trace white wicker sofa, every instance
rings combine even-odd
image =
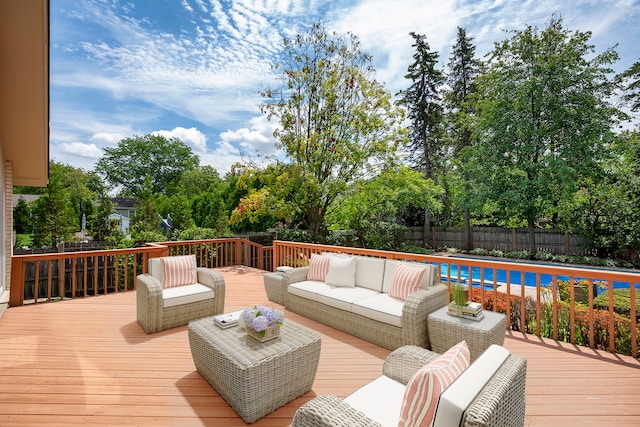
[[[443,364],[439,354],[414,346],[404,346],[392,352],[385,360],[382,375],[343,399],[330,395],[321,395],[311,400],[299,408],[294,415],[292,427],[377,427],[413,425],[419,421],[421,425],[437,427],[520,427],[524,426],[526,405],[525,389],[527,364],[524,358],[511,354],[502,346],[492,345],[477,359],[460,373],[451,374],[451,365]]]
[[[288,310],[392,350],[404,345],[414,345],[429,349],[426,318],[430,313],[447,304],[447,286],[438,283],[437,268],[433,265],[368,257],[322,254],[330,259],[325,277],[318,274],[316,262],[321,255],[312,254],[309,266],[292,269],[284,273],[272,273],[265,275],[265,289],[270,300],[283,305]],[[400,279],[400,271],[406,273],[408,268],[423,271],[418,288],[399,298],[392,292]]]
[[[193,320],[222,313],[224,309],[225,295],[225,283],[222,274],[210,268],[197,268],[195,255],[185,255],[154,258],[149,258],[149,273],[136,276],[136,303],[137,321],[144,331],[148,334],[183,325]]]

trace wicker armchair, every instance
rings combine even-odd
[[[162,258],[151,258],[149,262],[149,274],[139,275],[136,279],[136,301],[137,321],[144,331],[148,334],[187,324],[193,320],[222,313],[224,309],[225,295],[225,283],[222,274],[212,269],[206,268],[196,268],[197,283],[167,289],[163,287]]]
[[[379,392],[380,396],[372,396],[365,393],[353,398],[375,382],[370,383],[343,400],[331,395],[321,395],[306,403],[297,410],[292,421],[292,427],[382,427],[386,425],[398,426],[398,418],[387,417],[387,423],[382,423],[373,419],[366,413],[349,404],[365,401],[380,414],[399,414],[397,391],[403,392],[403,388],[416,371],[438,357],[437,353],[415,346],[403,346],[392,352],[385,361],[383,367],[383,377],[390,383],[398,382],[401,389],[386,386]],[[462,421],[445,416],[438,417],[439,405],[434,420],[434,426],[497,426],[520,427],[524,425],[525,405],[526,360],[516,355],[508,355],[505,360],[473,399],[462,415]],[[487,359],[494,356],[487,353]]]

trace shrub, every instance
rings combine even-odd
[[[470,254],[484,256],[488,254],[488,252],[486,249],[480,248],[476,248],[474,249],[473,249],[469,252]]]
[[[505,254],[505,257],[515,259],[531,259],[531,254],[529,251],[523,250],[525,251],[517,251],[509,252]]]
[[[626,316],[631,316],[631,306],[630,289],[615,289],[613,292],[613,308],[615,313]],[[594,308],[602,310],[608,310],[609,304],[609,297],[608,292],[604,292],[594,299],[593,304]],[[640,320],[640,292],[636,292],[636,318]]]

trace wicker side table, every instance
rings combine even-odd
[[[310,390],[314,381],[319,359],[321,343],[320,335],[308,329],[286,320],[284,326],[280,330],[280,337],[262,343],[247,335],[245,330],[238,327],[222,329],[215,325],[212,316],[189,323],[188,332],[190,347],[196,369],[219,394],[223,397],[245,422],[252,423]]]
[[[443,353],[462,340],[466,340],[469,347],[472,362],[492,344],[503,345],[506,331],[506,315],[484,310],[484,319],[477,321],[461,318],[447,314],[448,307],[446,306],[431,313],[427,318],[427,326],[431,350],[437,353]]]

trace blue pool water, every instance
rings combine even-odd
[[[526,263],[518,262],[511,262],[513,269],[502,269],[484,268],[484,288],[490,290],[495,286],[499,286],[507,283],[507,277],[511,285],[522,285],[536,287],[536,273],[524,273],[516,267]],[[470,282],[468,266],[460,266],[455,263],[455,258],[467,258],[462,256],[448,256],[449,263],[441,262],[440,265],[441,280],[446,281],[448,273],[453,284],[458,280],[458,270],[460,267],[460,281],[467,284]],[[480,287],[481,273],[481,267],[471,267],[471,282],[473,287]],[[552,274],[540,274],[540,283],[543,287],[552,282]],[[625,282],[614,281],[613,284],[614,289],[629,288],[631,283]],[[569,281],[569,276],[556,275],[556,280]],[[638,282],[635,283],[636,289],[639,289],[640,283],[640,274],[638,274]],[[574,280],[582,280],[587,278],[574,277]],[[500,262],[510,262],[501,259]],[[588,267],[593,270],[597,268]],[[598,287],[598,292],[602,291]]]

